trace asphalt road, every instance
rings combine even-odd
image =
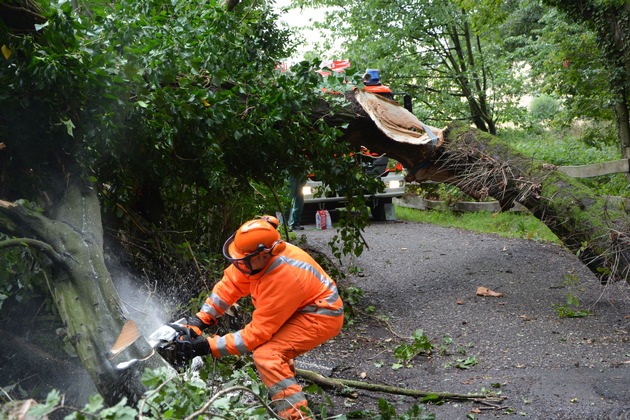
[[[425,390],[462,393],[475,393],[491,390],[506,398],[496,407],[467,402],[450,402],[440,405],[428,404],[425,409],[440,419],[494,418],[509,415],[533,419],[630,419],[630,290],[627,284],[600,284],[593,274],[571,253],[557,245],[442,228],[431,225],[396,221],[374,223],[363,233],[370,247],[359,257],[343,263],[357,265],[362,272],[339,282],[342,287],[359,286],[365,293],[357,307],[374,309],[374,316],[362,317],[363,321],[345,329],[339,337],[297,360],[298,367],[324,367],[322,372],[337,377]],[[417,402],[414,398],[360,391],[357,399],[335,398],[332,413],[339,414],[377,406],[378,397],[394,401],[399,415]],[[434,345],[432,357],[417,356],[408,366],[396,369],[393,349],[420,328]],[[326,244],[335,232],[331,230],[316,230],[312,224],[301,231],[309,247],[330,254]],[[593,315],[580,318],[560,318],[556,309],[565,305],[569,293],[580,300],[579,310],[589,310]],[[480,297],[475,294],[480,286],[502,293],[503,297]],[[454,367],[466,360],[474,362],[468,369]]]

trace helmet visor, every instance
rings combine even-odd
[[[261,254],[262,252],[269,251],[263,244],[260,244],[254,252],[244,255],[239,253],[234,246],[234,239],[236,234],[234,234],[224,243],[223,250],[223,254],[225,258],[237,268],[237,269],[245,274],[252,274],[254,271],[251,264],[251,259]]]

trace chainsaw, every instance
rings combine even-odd
[[[147,341],[152,349],[152,353],[141,359],[134,358],[116,365],[116,369],[126,369],[138,362],[146,360],[152,356],[157,352],[161,356],[174,367],[179,368],[184,367],[188,361],[193,358],[192,345],[192,339],[189,329],[185,327],[187,321],[185,317],[174,322],[161,326],[147,337]],[[137,326],[133,320],[128,320],[123,327],[121,332],[113,346],[109,354],[110,359],[117,355],[132,344],[140,337]]]

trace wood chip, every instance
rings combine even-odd
[[[503,297],[503,293],[496,292],[489,289],[485,287],[479,286],[477,289],[476,294],[477,296],[488,297]]]

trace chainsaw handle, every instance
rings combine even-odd
[[[170,327],[178,333],[178,337],[183,336],[187,336],[190,342],[191,340],[195,338],[199,336],[199,335],[194,329],[187,325],[184,325],[172,323],[167,325]]]
[[[173,340],[175,357],[175,363],[183,366],[186,362],[194,357],[193,344],[193,334],[197,336],[195,332],[184,326],[179,324],[168,324],[177,333]]]

